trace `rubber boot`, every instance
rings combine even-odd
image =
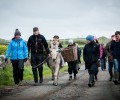
[[[91,83],[92,77],[91,73],[89,76],[89,81],[88,86],[91,87],[92,87],[92,81]]]
[[[90,87],[94,86],[95,82],[94,79],[94,75],[92,74],[90,74],[88,86]]]
[[[116,86],[117,85],[118,85],[119,76],[119,72],[115,72],[114,76],[115,78],[114,82]]]
[[[92,86],[96,85],[95,84],[94,74],[92,74]]]
[[[74,73],[74,80],[76,80],[76,73]]]

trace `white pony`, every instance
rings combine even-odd
[[[51,57],[49,57],[48,61],[48,65],[52,72],[52,75],[53,85],[57,86],[58,84],[58,80],[60,67],[61,59],[62,58],[59,47],[57,46],[59,46],[59,42],[57,42],[53,40],[54,41],[51,41],[50,45],[51,45],[50,49],[51,53]]]

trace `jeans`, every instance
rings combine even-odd
[[[114,59],[114,71],[115,73],[119,72],[119,60],[118,59]]]
[[[106,69],[106,59],[101,59],[101,68],[102,70]]]
[[[97,77],[99,70],[98,69],[98,65],[95,69],[95,74]]]
[[[110,76],[111,77],[113,77],[113,71],[112,71],[114,64],[114,62],[108,62],[108,68]]]

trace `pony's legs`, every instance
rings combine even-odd
[[[59,64],[55,66],[55,70],[54,77],[54,84],[57,85],[58,83],[58,78],[59,68]]]

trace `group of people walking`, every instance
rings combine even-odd
[[[98,71],[98,67],[101,66],[101,70],[104,71],[106,68],[106,61],[108,58],[108,66],[110,77],[109,81],[113,81],[116,85],[120,83],[120,31],[116,31],[114,36],[113,34],[111,37],[111,41],[106,44],[106,46],[103,45],[105,44],[99,44],[99,43],[95,37],[91,35],[89,35],[86,37],[87,43],[84,48],[83,51],[83,57],[85,62],[85,66],[87,70],[88,68],[89,77],[89,81],[88,86],[90,87],[94,86],[95,82],[95,80],[99,80],[97,78]],[[114,69],[114,74],[113,71],[113,67]]]
[[[25,62],[29,59],[29,56],[31,57],[31,62],[32,70],[34,78],[34,81],[36,85],[38,82],[42,83],[43,81],[43,66],[41,65],[37,67],[36,66],[41,63],[42,63],[43,59],[43,49],[44,47],[46,51],[48,56],[50,55],[50,50],[49,52],[48,44],[44,36],[39,33],[39,29],[36,27],[34,27],[33,30],[33,35],[30,36],[26,45],[26,42],[21,38],[21,34],[20,32],[17,28],[14,35],[14,37],[10,42],[8,46],[8,48],[6,52],[6,57],[5,61],[7,61],[10,55],[11,59],[11,60],[13,68],[13,73],[14,81],[16,85],[21,84],[23,79],[24,63]],[[30,55],[28,54],[32,54]]]
[[[7,48],[5,61],[6,63],[8,59],[10,56],[11,63],[12,61],[13,71],[14,83],[17,85],[22,85],[23,77],[24,66],[24,62],[26,62],[30,57],[31,62],[32,70],[34,78],[35,85],[36,85],[43,82],[43,63],[44,49],[45,47],[46,52],[48,57],[52,57],[51,56],[48,44],[44,36],[39,33],[39,31],[38,27],[34,27],[33,30],[33,35],[30,36],[28,40],[27,45],[26,43],[21,37],[21,32],[17,29],[16,28],[15,33],[13,39],[9,42],[8,49]],[[68,71],[70,75],[70,79],[72,79],[72,73],[74,73],[74,78],[76,78],[77,70],[77,66],[76,68],[77,61],[73,62],[68,62],[68,67],[69,65]],[[75,44],[73,40],[70,40],[68,44],[70,44],[67,46],[74,46]],[[53,38],[54,41],[59,41],[59,36],[55,35]],[[81,54],[81,50],[78,46],[78,55],[80,56]],[[62,48],[62,46],[63,45],[59,44],[58,48]],[[63,62],[62,61],[60,65],[61,66],[63,66]],[[78,57],[79,60],[78,61],[80,62],[80,57]],[[63,59],[61,60],[63,61]]]
[[[105,50],[108,57],[109,72],[110,74],[110,81],[114,81],[114,82],[116,85],[119,84],[120,80],[120,31],[116,31],[114,35],[111,36],[111,41],[106,45]],[[114,74],[113,71],[113,67],[114,69]]]
[[[33,30],[33,35],[30,36],[27,43],[21,38],[21,32],[17,29],[16,28],[15,33],[13,38],[10,42],[8,46],[8,48],[6,52],[6,56],[5,61],[7,61],[10,56],[13,68],[13,72],[14,82],[16,85],[21,84],[23,79],[24,63],[25,62],[31,57],[31,63],[34,80],[35,84],[42,83],[43,81],[43,65],[41,64],[43,61],[44,47],[48,57],[52,56],[51,55],[48,44],[44,36],[39,33],[39,31],[38,27],[34,27]],[[88,69],[89,77],[89,81],[88,85],[89,87],[94,86],[95,82],[95,80],[99,80],[98,79],[97,75],[98,73],[99,62],[101,62],[101,69],[104,70],[106,69],[106,57],[108,57],[108,65],[110,76],[110,81],[112,81],[114,79],[115,84],[118,84],[120,80],[120,37],[120,32],[118,31],[114,33],[116,34],[114,35],[112,35],[111,40],[106,46],[105,48],[103,44],[99,44],[97,39],[95,36],[89,35],[86,38],[87,42],[83,50],[83,56],[85,63],[85,69]],[[68,66],[69,80],[73,79],[72,78],[72,72],[74,75],[74,79],[76,79],[76,76],[79,68],[77,66],[78,62],[80,65],[81,61],[80,59],[81,53],[81,49],[76,45],[72,39],[71,38],[68,42],[68,47],[75,46],[77,46],[78,61],[74,61],[68,62]],[[59,36],[54,35],[53,39],[59,41]],[[59,48],[62,48],[62,46],[63,45],[59,44]],[[114,75],[112,70],[113,69],[114,66]],[[61,61],[61,65],[63,65],[62,63]]]

